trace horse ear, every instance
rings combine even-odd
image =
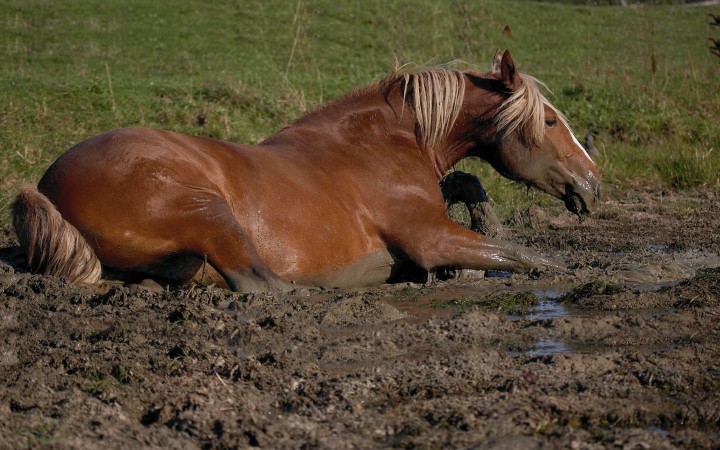
[[[505,84],[506,88],[512,92],[515,92],[520,86],[520,77],[516,70],[514,61],[509,50],[506,50],[502,56],[500,67],[501,80]]]
[[[496,74],[500,74],[501,70],[501,63],[503,54],[501,49],[499,48],[498,48],[495,53],[491,68],[491,73]]]

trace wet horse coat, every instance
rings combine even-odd
[[[260,144],[250,146],[144,128],[118,129],[82,142],[57,159],[35,187],[20,192],[13,209],[14,224],[32,270],[63,276],[77,282],[97,282],[101,265],[122,271],[159,276],[179,282],[192,278],[205,258],[234,290],[288,289],[292,282],[305,285],[346,286],[383,283],[397,265],[409,260],[427,270],[442,266],[479,269],[518,270],[558,266],[530,249],[477,234],[447,219],[438,181],[460,158],[477,155],[489,161],[500,173],[561,198],[573,212],[586,212],[598,197],[598,175],[593,163],[572,135],[563,116],[538,93],[534,79],[519,74],[509,53],[496,55],[493,72],[485,74],[438,69],[411,74],[396,74],[310,113]]]

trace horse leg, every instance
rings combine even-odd
[[[208,261],[225,280],[231,290],[243,292],[288,292],[296,287],[279,279],[260,259],[244,232],[238,229],[228,229],[222,238],[205,243],[203,254],[207,254]]]
[[[485,190],[477,176],[459,171],[454,171],[443,178],[440,182],[440,186],[447,208],[457,203],[463,203],[469,210],[471,222],[470,229],[489,237],[499,237],[502,230],[502,226],[497,216],[491,206]]]
[[[474,232],[456,223],[444,216],[435,215],[433,220],[412,221],[411,225],[404,227],[404,233],[391,235],[392,243],[396,245],[410,258],[427,271],[444,266],[466,269],[512,271],[525,271],[550,268],[565,269],[561,264],[528,248],[502,240],[487,237]]]
[[[502,225],[489,202],[486,192],[480,180],[477,176],[460,171],[453,171],[444,177],[439,184],[445,202],[447,215],[452,218],[450,212],[452,206],[458,203],[464,204],[470,214],[470,229],[488,237],[500,237],[502,230]],[[484,272],[471,269],[458,269],[451,267],[441,267],[427,276],[430,281],[467,277],[472,278],[482,277]]]
[[[197,256],[207,259],[208,263],[224,278],[231,290],[245,292],[287,292],[297,287],[289,283],[282,281],[260,258],[254,246],[235,218],[227,204],[219,199],[207,207],[203,213],[189,219],[198,227],[190,238],[192,242],[185,246]]]

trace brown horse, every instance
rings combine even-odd
[[[65,277],[74,282],[97,282],[102,267],[180,282],[190,280],[207,260],[233,290],[286,290],[295,284],[328,286],[356,286],[382,283],[407,260],[429,271],[440,266],[519,271],[560,265],[529,249],[472,232],[447,218],[438,180],[465,156],[480,156],[503,175],[561,198],[572,212],[586,213],[599,197],[599,177],[592,160],[575,139],[564,117],[540,94],[534,78],[518,73],[509,51],[497,54],[490,74],[437,69],[413,73],[395,72],[382,82],[365,87],[308,114],[255,147],[158,130],[133,128],[115,130],[83,141],[64,154],[49,168],[36,187],[23,188],[13,207],[14,226],[32,271]]]

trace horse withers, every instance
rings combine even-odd
[[[36,187],[23,188],[13,206],[13,223],[31,271],[64,277],[76,283],[96,283],[104,269],[183,283],[193,278],[207,260],[232,290],[247,291],[287,290],[296,285],[331,286],[375,285],[386,281],[397,268],[410,261],[428,271],[438,267],[523,271],[538,268],[561,268],[556,262],[522,246],[482,236],[449,220],[438,182],[460,159],[473,155],[485,159],[502,175],[560,198],[570,211],[584,215],[598,201],[599,177],[595,165],[573,135],[563,115],[541,94],[534,78],[518,73],[509,51],[497,53],[489,74],[439,68],[412,73],[395,72],[385,79],[312,111],[258,145],[243,145],[155,129],[129,128],[114,130],[79,143],[53,163]]]

